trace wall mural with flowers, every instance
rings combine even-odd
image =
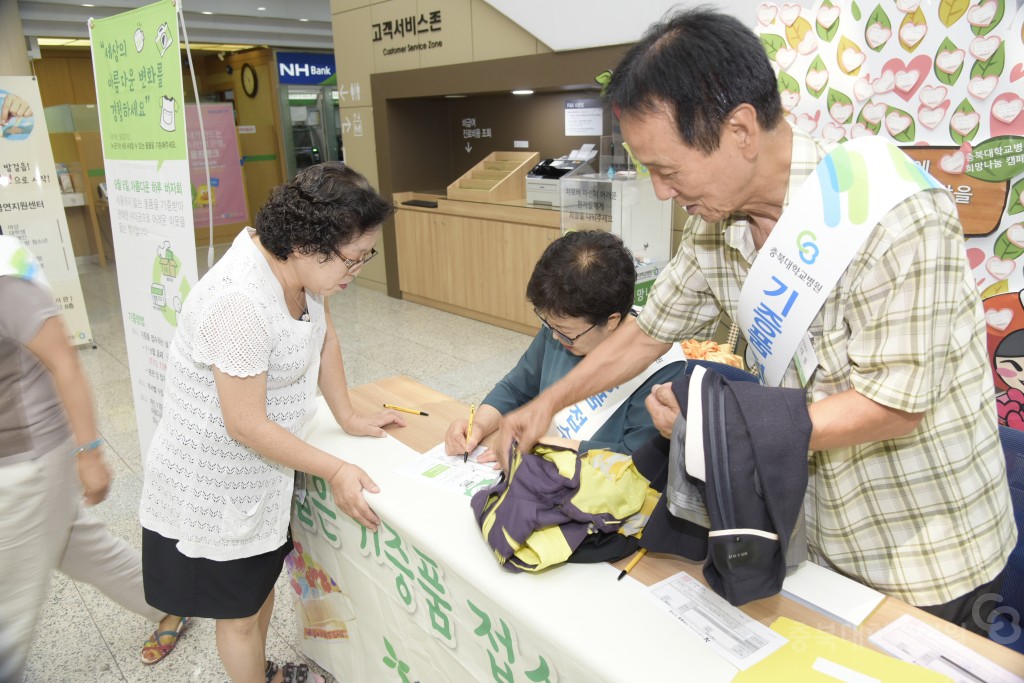
[[[756,29],[778,74],[779,88],[787,119],[813,136],[839,142],[863,135],[883,135],[892,139],[952,192],[966,233],[968,258],[985,307],[987,336],[1001,423],[1024,430],[1024,180],[1024,8],[1013,0],[822,0],[797,4],[761,3],[756,10]]]

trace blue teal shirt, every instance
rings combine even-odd
[[[514,368],[486,396],[483,403],[492,406],[503,415],[523,405],[570,372],[583,358],[570,353],[558,342],[553,339],[551,333],[542,328]],[[657,371],[622,404],[595,433],[592,439],[580,442],[580,453],[595,449],[606,449],[620,453],[629,454],[658,434],[644,403],[653,385],[670,382],[684,372],[685,362],[674,362]]]

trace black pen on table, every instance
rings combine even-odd
[[[475,412],[475,404],[471,404],[470,409],[470,413],[468,423],[466,439],[467,445],[467,449],[464,455],[464,463],[468,462],[469,450],[469,442],[471,438],[472,434],[473,423]]]
[[[621,570],[616,580],[621,580],[625,575],[631,571],[647,552],[647,548],[641,548],[634,556],[622,571]]]

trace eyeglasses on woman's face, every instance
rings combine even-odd
[[[357,270],[373,259],[379,252],[374,248],[372,248],[366,255],[359,259],[349,259],[339,252],[337,253],[341,261],[349,271]]]
[[[568,347],[572,347],[576,341],[595,328],[599,323],[595,323],[575,336],[571,337],[552,326],[541,314],[535,307],[534,312],[546,329],[553,333],[561,343]]]

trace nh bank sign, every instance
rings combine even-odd
[[[336,83],[335,71],[336,67],[333,53],[314,53],[276,52],[278,71],[279,84],[310,85],[328,85]]]

